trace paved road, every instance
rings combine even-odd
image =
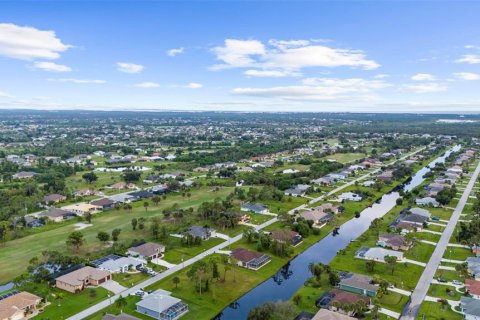
[[[454,211],[449,222],[446,227],[420,279],[414,291],[411,296],[411,301],[406,305],[402,314],[401,320],[413,320],[417,317],[421,304],[425,298],[430,285],[434,277],[436,271],[439,266],[447,246],[466,203],[480,172],[480,163],[479,163],[473,174]]]
[[[240,234],[208,250],[165,271],[136,285],[97,304],[75,315],[68,318],[68,320],[81,320],[107,307],[119,298],[120,295],[127,296],[133,293],[157,282],[187,267],[211,254],[223,249],[233,243],[237,242],[242,238],[242,234]],[[256,227],[257,230],[262,229],[278,221],[277,217],[270,220]]]
[[[126,296],[155,283],[196,262],[238,241],[242,238],[242,233],[210,249],[163,272],[138,284],[95,305],[71,317],[67,318],[67,320],[81,320],[107,307],[119,298],[119,295]],[[380,168],[378,168],[329,192],[327,195],[331,195],[373,174],[380,171]],[[276,217],[254,228],[258,231],[278,221]],[[392,162],[393,163],[404,159],[425,149],[426,148],[421,148],[421,149],[406,155]],[[325,195],[309,201],[312,203],[322,200]],[[302,205],[290,211],[292,212],[306,206],[307,205]]]

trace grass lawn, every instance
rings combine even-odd
[[[336,154],[329,155],[319,159],[322,160],[334,160],[341,163],[347,163],[364,158],[367,156],[363,153],[334,153]]]
[[[404,307],[408,300],[408,297],[404,295],[394,292],[389,291],[389,293],[385,295],[378,299],[379,303],[380,306],[389,310],[395,311],[396,312],[401,313]]]
[[[458,301],[461,297],[461,294],[455,290],[454,286],[449,286],[441,284],[431,284],[428,291],[428,295],[431,296],[445,299]],[[450,289],[450,294],[447,293],[446,289]]]
[[[437,217],[443,220],[449,220],[453,212],[451,209],[441,208],[429,208],[427,209],[432,215],[432,217]],[[442,223],[441,221],[440,223]]]
[[[117,282],[121,285],[128,288],[133,286],[151,277],[147,274],[140,272],[136,272],[138,273],[121,273],[113,274],[113,280]]]
[[[458,320],[463,319],[463,316],[451,310],[450,306],[443,306],[437,302],[430,302],[424,301],[422,304],[418,314],[418,319],[433,320],[442,320],[446,319],[451,320]]]
[[[135,203],[133,210],[130,212],[123,210],[113,210],[93,216],[93,226],[81,230],[87,243],[82,248],[80,254],[87,256],[104,249],[104,246],[100,243],[96,237],[99,231],[105,231],[110,233],[114,228],[121,228],[120,241],[130,241],[133,239],[144,239],[148,240],[151,236],[148,230],[148,223],[146,229],[133,231],[131,225],[131,219],[143,217],[147,219],[157,216],[162,216],[162,210],[176,203],[182,208],[195,207],[206,201],[210,201],[217,197],[223,198],[231,192],[233,188],[222,187],[217,193],[210,192],[211,188],[206,187],[193,190],[189,199],[182,198],[181,194],[171,194],[157,206],[151,205],[147,211],[144,210],[142,203]],[[56,250],[63,253],[67,253],[71,252],[65,244],[68,234],[75,230],[74,224],[77,222],[74,218],[73,221],[61,224],[59,227],[49,226],[42,232],[41,228],[31,235],[21,238],[9,241],[2,245],[0,252],[0,283],[4,283],[10,281],[15,277],[26,271],[29,260],[33,257],[39,255],[45,250]]]
[[[428,244],[417,242],[414,247],[413,247],[406,252],[405,257],[409,259],[418,261],[426,263],[428,262],[435,248],[435,246]]]
[[[451,260],[455,260],[464,261],[469,257],[473,257],[474,255],[471,251],[470,249],[457,247],[448,247],[445,251],[443,258]]]
[[[51,292],[50,292],[48,300],[51,304],[46,307],[44,311],[32,319],[39,320],[48,320],[65,319],[107,298],[109,292],[105,289],[100,287],[93,289],[87,289],[77,294],[70,293],[65,291],[53,288],[50,288]],[[29,289],[29,292],[36,294],[36,290]]]
[[[268,207],[270,212],[274,213],[278,213],[281,211],[288,211],[308,202],[309,200],[310,199],[300,197],[284,196],[284,200],[280,202],[281,201],[270,200],[262,201],[262,203]]]
[[[260,214],[250,213],[245,213],[250,216],[250,221],[248,222],[256,225],[259,225],[265,222],[274,218],[273,216]]]
[[[441,278],[451,282],[451,281],[456,280],[460,280],[458,281],[464,282],[464,278],[459,272],[452,270],[447,270],[437,269],[436,273],[435,274],[435,279]]]
[[[428,225],[427,229],[431,231],[439,232],[443,232],[444,228],[445,227],[437,225],[429,224]]]
[[[418,240],[424,240],[433,242],[437,242],[439,241],[441,236],[436,234],[434,234],[427,232],[417,232],[416,231],[415,236],[417,239]]]
[[[188,247],[181,245],[181,239],[174,237],[170,237],[165,254],[163,260],[171,263],[178,264],[182,262],[182,259],[187,260],[199,254],[204,251],[213,247],[225,241],[224,239],[216,238],[211,238],[206,241],[202,241],[200,245],[197,246],[193,245]]]

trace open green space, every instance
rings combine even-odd
[[[432,302],[424,301],[421,306],[418,315],[419,319],[432,320],[446,320],[444,319],[453,320],[458,320],[463,319],[463,315],[462,315],[451,310],[450,306],[448,305],[445,306],[438,302]]]

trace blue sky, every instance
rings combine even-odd
[[[0,108],[144,110],[300,111],[459,112],[480,112],[480,18],[480,2],[441,1],[437,2],[393,1],[273,2],[195,1],[185,2],[163,1],[83,1],[45,1],[40,4],[32,1],[2,1],[0,5]]]

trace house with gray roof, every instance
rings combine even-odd
[[[190,226],[185,232],[185,234],[189,234],[193,236],[194,237],[198,237],[202,239],[203,240],[207,240],[215,236],[216,232],[215,230],[206,227],[196,226]]]
[[[264,205],[262,204],[258,204],[246,203],[241,205],[241,211],[250,212],[261,214],[266,213],[268,212],[268,208]]]
[[[476,320],[480,319],[480,300],[474,298],[462,296],[460,302],[460,306],[464,315],[465,319],[470,320]]]
[[[403,259],[403,253],[401,252],[390,250],[384,248],[374,247],[371,248],[367,247],[363,247],[358,250],[355,257],[360,258],[368,260],[372,260],[380,262],[385,262],[385,257],[388,256],[392,256],[396,257],[398,261],[404,260]]]
[[[425,197],[423,198],[417,198],[416,197],[415,202],[417,205],[428,206],[439,207],[440,205],[440,204],[435,198],[431,197]]]
[[[379,286],[372,284],[373,280],[371,277],[364,275],[353,273],[349,273],[341,278],[339,285],[339,289],[358,294],[370,297],[374,297],[377,292]]]
[[[188,305],[184,303],[179,299],[171,296],[159,293],[153,293],[148,295],[136,304],[136,311],[140,313],[151,317],[156,319],[167,320],[174,320],[178,319],[188,312]]]
[[[471,276],[477,280],[480,280],[480,257],[469,257],[466,259],[468,271]]]

